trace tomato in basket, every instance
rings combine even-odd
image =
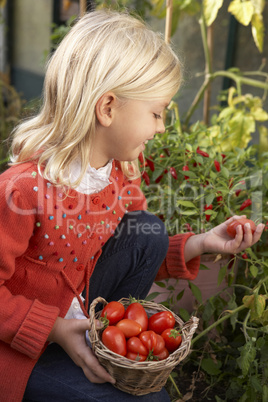
[[[109,320],[109,325],[113,325],[115,324],[122,319],[123,319],[125,313],[125,309],[122,303],[115,301],[111,301],[104,307],[101,313],[101,317],[106,318]]]
[[[146,360],[149,351],[138,337],[131,337],[131,338],[127,340],[127,353],[135,353],[142,356],[146,356],[145,357]]]
[[[162,336],[158,334],[156,334],[157,343],[156,344],[153,350],[153,354],[156,355],[157,355],[162,352],[165,347],[165,342]]]
[[[148,328],[148,317],[146,312],[143,306],[138,302],[133,302],[135,303],[131,303],[127,308],[125,312],[124,318],[130,319],[135,321],[139,323],[141,325],[142,329],[142,331],[146,331]]]
[[[143,331],[139,336],[139,338],[144,345],[147,349],[149,351],[153,351],[157,344],[157,340],[156,333],[153,331]]]
[[[164,348],[160,353],[156,354],[154,354],[154,360],[162,360],[166,359],[169,355],[169,353],[167,349],[167,348],[164,347]]]
[[[102,341],[105,346],[110,350],[124,357],[127,353],[126,339],[124,334],[120,329],[115,326],[109,326],[103,331],[102,336]]]
[[[245,218],[239,218],[239,219],[232,221],[227,227],[227,232],[229,236],[234,238],[236,235],[236,227],[240,225],[242,226],[243,232],[244,233],[245,233],[244,226],[247,223],[249,223],[252,233],[252,234],[254,233],[256,229],[256,225],[255,224],[252,220]]]
[[[127,352],[126,358],[139,362],[147,361],[146,360],[147,356],[136,353],[131,352]]]
[[[140,324],[136,321],[128,319],[123,319],[116,324],[116,327],[120,328],[124,334],[126,338],[131,338],[129,337],[137,336],[142,332],[142,328]]]
[[[175,319],[172,313],[168,311],[163,311],[153,314],[149,319],[148,326],[149,330],[151,330],[157,333],[157,334],[161,334],[165,329],[169,328],[173,328],[175,325]]]
[[[171,328],[167,328],[169,329],[164,330],[162,334],[161,335],[164,340],[165,344],[165,346],[170,353],[171,353],[177,349],[180,345],[182,341],[182,338],[178,330]]]

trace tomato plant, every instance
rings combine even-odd
[[[127,350],[128,354],[130,352],[145,356],[147,357],[149,351],[148,350],[138,337],[131,337],[131,338],[127,340]]]
[[[175,319],[172,313],[168,311],[163,311],[153,314],[149,319],[148,328],[158,334],[160,334],[167,328],[173,328],[175,324]]]
[[[101,317],[106,318],[109,320],[109,325],[113,325],[115,324],[123,318],[125,313],[125,309],[122,303],[115,301],[111,301],[113,302],[109,302],[103,309],[101,315]]]
[[[112,351],[120,355],[125,356],[127,352],[127,348],[125,335],[124,334],[120,329],[115,326],[109,326],[103,331],[102,336],[102,341],[105,346]]]
[[[176,350],[180,345],[182,341],[182,338],[180,334],[176,329],[168,328],[169,329],[165,329],[161,335],[164,340],[165,344],[165,346],[170,353]]]
[[[240,218],[238,219],[233,221],[229,224],[227,228],[227,232],[230,237],[235,237],[236,235],[236,230],[237,226],[241,225],[244,233],[245,233],[245,231],[244,227],[246,223],[249,223],[252,233],[254,233],[256,229],[256,225],[255,224],[252,220],[245,218]]]
[[[139,323],[141,325],[142,329],[142,331],[146,331],[148,328],[148,318],[146,312],[144,308],[140,303],[136,302],[132,303],[127,307],[127,308],[125,312],[124,318],[130,319],[135,321]]]
[[[128,338],[139,335],[142,331],[142,328],[140,324],[136,321],[128,319],[123,319],[116,324],[116,327],[120,328],[124,334],[126,338]]]

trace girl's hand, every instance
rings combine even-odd
[[[61,346],[74,362],[77,366],[81,367],[87,379],[93,383],[101,383],[110,382],[114,385],[115,381],[111,376],[100,364],[94,355],[90,347],[87,346],[85,336],[86,331],[90,329],[90,323],[88,319],[65,319],[58,317],[49,336],[48,341],[52,341],[57,343]]]
[[[260,238],[264,228],[264,224],[259,224],[253,234],[248,224],[245,225],[244,229],[245,233],[243,235],[243,230],[241,225],[238,225],[235,238],[231,238],[227,233],[227,228],[230,223],[235,220],[241,218],[241,216],[234,216],[225,222],[215,227],[203,235],[203,253],[215,253],[234,254],[238,253],[247,248],[258,242]]]

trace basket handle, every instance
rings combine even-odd
[[[193,316],[184,324],[183,329],[184,332],[185,330],[185,335],[187,339],[187,340],[191,340],[195,332],[199,322],[199,318]]]
[[[98,303],[102,303],[104,306],[108,304],[108,303],[105,299],[101,297],[96,297],[98,298],[94,299],[90,306],[89,313],[89,317],[91,328],[90,332],[91,330],[94,334],[97,330],[96,329],[96,327],[95,310],[96,306]]]

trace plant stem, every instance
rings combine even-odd
[[[173,3],[173,1],[171,0],[166,0],[166,16],[165,33],[165,41],[166,43],[170,43],[171,32],[172,24]]]
[[[81,0],[79,1],[80,5],[80,16],[82,17],[86,12],[87,7],[86,0]]]
[[[203,336],[224,321],[228,319],[233,315],[242,310],[246,308],[246,306],[244,305],[242,305],[233,310],[228,314],[227,314],[219,319],[204,330],[194,338],[192,339],[191,344],[192,345]]]
[[[205,72],[206,76],[207,74],[211,75],[212,73],[212,61],[213,39],[213,31],[212,26],[206,27],[205,19],[203,14],[202,12],[202,16],[199,21],[201,29],[202,40],[205,58]],[[204,92],[203,118],[204,121],[207,126],[209,122],[209,113],[211,93],[211,83],[210,81]]]
[[[232,284],[232,287],[236,287],[249,291],[251,294],[252,292],[252,288],[249,287],[244,285],[238,284]]]
[[[204,52],[206,69],[207,73],[211,74],[212,72],[211,58],[210,51],[208,44],[207,35],[206,25],[205,23],[204,16],[202,15],[199,21],[201,30],[202,41]]]
[[[190,107],[186,115],[184,125],[187,127],[192,116],[203,96],[205,91],[211,82],[213,80],[218,77],[227,77],[234,81],[241,92],[241,86],[242,84],[255,87],[260,88],[266,91],[268,90],[268,82],[264,82],[253,79],[240,75],[238,75],[230,71],[225,71],[221,70],[211,74],[207,74],[203,83],[195,97],[195,98]]]
[[[173,385],[179,397],[182,398],[183,396],[180,392],[171,374],[170,374],[168,378],[169,378]]]
[[[263,283],[265,286],[265,282],[268,280],[268,276],[266,276],[266,277],[259,281],[257,285],[253,288],[253,292],[257,290],[259,290]]]
[[[205,91],[211,80],[207,75],[202,85],[196,95],[187,113],[184,121],[184,125],[187,127],[189,124],[190,120],[192,116],[203,96]]]
[[[247,323],[249,319],[250,315],[250,310],[249,310],[246,316],[246,318],[245,318],[242,326],[244,335],[245,337],[246,343],[249,339],[249,335],[247,333],[247,329],[246,331],[247,325]]]
[[[225,71],[221,70],[212,74],[210,78],[214,79],[215,78],[221,76],[221,77],[224,76],[229,78],[235,81],[236,83],[239,82],[242,84],[251,86],[263,89],[268,89],[268,82],[265,82],[249,78],[246,77],[242,75],[238,75],[229,71]]]

